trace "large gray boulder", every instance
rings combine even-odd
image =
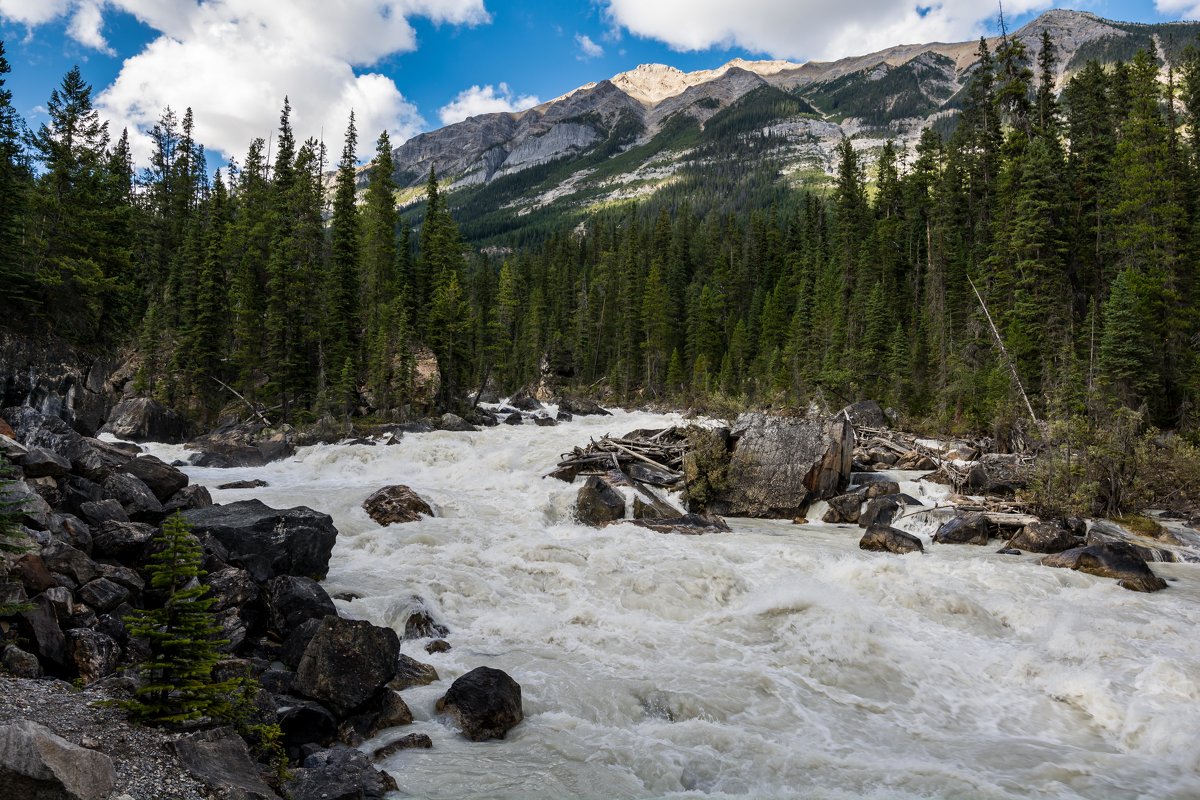
[[[986,546],[989,540],[989,529],[987,518],[981,513],[962,513],[942,524],[933,537],[933,542],[941,544],[966,544]]]
[[[107,800],[115,784],[116,777],[111,759],[104,754],[72,744],[43,726],[28,720],[18,720],[0,727],[0,797],[24,800]]]
[[[756,412],[742,414],[730,432],[732,448],[724,464],[718,457],[702,460],[690,451],[684,465],[689,484],[700,482],[708,486],[703,509],[725,516],[791,519],[805,514],[810,503],[835,496],[848,484],[855,439],[853,425],[842,419],[778,416]]]
[[[131,474],[123,472],[110,475],[103,483],[104,498],[118,501],[132,520],[153,521],[161,519],[165,513],[161,502],[144,482]]]
[[[884,524],[876,524],[868,528],[861,539],[859,545],[860,549],[879,552],[890,552],[900,554],[915,552],[923,552],[923,545],[917,537]]]
[[[888,420],[884,411],[875,400],[864,400],[844,407],[838,414],[839,418],[849,420],[856,429],[861,427],[880,428],[888,427]]]
[[[343,718],[357,711],[379,694],[396,675],[401,642],[394,630],[376,626],[366,621],[325,617],[309,642],[297,670],[294,688],[296,692],[322,703]]]
[[[186,432],[186,422],[174,412],[159,402],[148,398],[132,398],[123,400],[114,407],[101,430],[122,439],[134,441],[149,441],[171,443],[179,443],[184,439]]]
[[[292,800],[382,800],[389,791],[396,789],[396,783],[388,774],[375,768],[366,754],[356,749],[344,747],[336,747],[307,755],[300,768],[290,770],[291,776],[283,788]]]
[[[575,513],[577,520],[584,524],[598,527],[623,518],[625,514],[625,498],[603,477],[594,475],[588,477],[578,492]]]
[[[278,796],[260,777],[257,765],[251,757],[244,740],[228,728],[220,728],[191,734],[172,743],[173,748],[184,768],[193,776],[214,790],[222,797],[235,797],[241,800],[275,800]]]
[[[338,615],[332,600],[321,586],[309,577],[283,575],[274,577],[264,585],[269,627],[285,640],[295,629],[308,620]]]
[[[141,455],[127,462],[123,467],[123,471],[139,479],[153,492],[160,502],[166,502],[189,483],[189,477],[178,469],[151,455]]]
[[[494,738],[503,739],[508,731],[523,720],[523,711],[520,685],[505,672],[490,667],[478,667],[455,680],[448,691],[436,704],[437,712],[451,715],[459,725],[464,736],[473,741],[483,741]]]
[[[337,534],[330,516],[302,506],[284,510],[273,509],[256,499],[224,505],[215,505],[181,512],[198,538],[212,537],[222,545],[228,553],[227,564],[247,569],[257,581],[264,581],[279,574],[306,576],[319,580],[326,576],[330,556]]]
[[[1007,547],[1035,553],[1057,553],[1081,546],[1083,541],[1057,522],[1039,521],[1025,526],[1008,541]]]
[[[1039,562],[1045,566],[1071,569],[1099,576],[1117,579],[1120,586],[1131,591],[1154,592],[1167,588],[1166,582],[1155,574],[1132,546],[1122,541],[1079,547],[1046,556]]]

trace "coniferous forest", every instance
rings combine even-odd
[[[49,123],[26,131],[6,92],[0,93],[0,295],[10,327],[51,332],[87,349],[137,348],[139,389],[209,423],[235,391],[295,422],[360,414],[387,420],[432,409],[414,407],[413,376],[419,347],[436,354],[441,380],[436,406],[450,410],[484,382],[505,393],[534,382],[547,359],[575,385],[622,401],[720,407],[830,405],[874,397],[916,425],[945,430],[997,430],[1029,415],[1020,388],[1039,418],[1100,420],[1125,407],[1159,428],[1195,430],[1199,381],[1196,263],[1200,255],[1200,54],[1190,49],[1179,72],[1165,69],[1153,51],[1105,68],[1093,62],[1054,92],[1054,44],[1047,38],[1035,65],[1019,40],[1010,39],[993,54],[981,40],[980,59],[955,124],[927,129],[913,154],[888,145],[868,168],[851,140],[844,140],[832,188],[747,201],[735,211],[669,196],[596,212],[532,244],[479,251],[461,236],[452,201],[430,174],[427,200],[399,215],[389,137],[381,134],[364,192],[355,155],[359,133],[350,118],[344,152],[330,156],[318,140],[296,141],[285,100],[273,140],[253,140],[243,158],[209,175],[190,111],[164,110],[154,130],[151,161],[134,167],[127,135],[106,129],[79,69],[68,72],[47,103]]]

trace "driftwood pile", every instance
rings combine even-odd
[[[571,452],[562,454],[556,469],[548,475],[569,483],[581,475],[610,475],[614,470],[625,474],[633,481],[659,487],[681,488],[683,480],[683,459],[686,449],[686,436],[680,428],[672,427],[667,429],[636,430],[619,437],[606,435],[599,440],[592,439],[586,447],[574,447]]]

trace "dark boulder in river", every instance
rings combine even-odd
[[[1025,551],[1039,553],[1058,553],[1080,546],[1083,542],[1058,523],[1042,521],[1027,525],[1009,540],[1008,546]]]
[[[224,505],[215,505],[183,512],[195,535],[203,541],[207,536],[216,539],[228,552],[227,563],[247,569],[257,581],[263,581],[280,574],[305,576],[320,580],[326,576],[330,556],[337,534],[330,516],[302,506],[284,510],[273,509],[256,499]]]
[[[891,552],[901,554],[913,552],[923,552],[923,546],[920,540],[916,537],[886,525],[880,524],[869,527],[858,544],[860,549],[881,552]]]
[[[323,619],[306,648],[296,673],[294,690],[325,705],[342,718],[360,710],[373,698],[380,694],[396,675],[401,642],[393,629],[379,627],[363,620],[351,620],[328,616]]]
[[[503,671],[487,667],[479,667],[457,678],[444,696],[437,701],[436,707],[439,713],[446,713],[453,717],[461,728],[464,736],[473,741],[483,741],[494,738],[503,739],[508,731],[523,720],[523,714],[520,685]]]
[[[149,398],[131,398],[119,402],[110,413],[101,431],[109,433],[121,439],[136,441],[148,441],[172,443],[179,443],[185,438],[187,423],[173,411],[157,401]]]
[[[432,508],[407,485],[392,485],[377,490],[362,503],[362,507],[373,520],[382,526],[418,521],[422,515],[430,517],[434,516]]]
[[[600,476],[593,475],[588,477],[578,492],[576,507],[576,517],[582,524],[599,526],[625,518],[625,498],[606,480]]]
[[[1163,579],[1155,575],[1148,565],[1131,545],[1121,542],[1089,545],[1046,556],[1040,563],[1048,567],[1066,568],[1104,577],[1115,578],[1122,587],[1133,591],[1152,592],[1164,589],[1168,586]]]
[[[967,513],[958,515],[941,525],[933,537],[933,542],[941,544],[966,544],[987,546],[989,538],[989,532],[987,518],[981,513]]]

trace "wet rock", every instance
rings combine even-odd
[[[889,525],[900,515],[901,503],[897,495],[884,495],[869,500],[859,517],[858,523],[861,527],[868,528],[874,525]]]
[[[469,432],[476,431],[479,429],[456,414],[450,413],[445,413],[438,421],[437,430],[456,432]]]
[[[365,621],[325,617],[306,648],[296,673],[295,690],[305,696],[320,701],[341,717],[351,714],[380,692],[395,675],[400,649],[399,637],[389,628],[382,628]]]
[[[714,457],[709,464],[693,447],[685,458],[689,487],[698,480],[707,485],[711,496],[704,498],[704,509],[725,516],[741,516],[790,519],[805,513],[810,502],[835,496],[849,479],[854,438],[853,426],[843,420],[775,416],[754,412],[740,415],[730,435],[734,447],[726,462]]]
[[[714,514],[686,514],[681,516],[658,519],[647,519],[627,521],[626,524],[633,525],[662,533],[672,533],[684,535],[699,535],[711,533],[725,533],[731,530],[722,518]]]
[[[894,467],[899,470],[912,471],[923,471],[936,469],[938,465],[936,461],[925,454],[915,451],[911,451],[902,456],[894,463]]]
[[[337,535],[330,516],[302,506],[284,510],[272,509],[257,499],[228,504],[188,510],[182,514],[198,538],[213,537],[228,553],[227,563],[247,569],[256,580],[264,581],[279,574],[297,575],[321,579],[327,574],[330,555]]]
[[[174,741],[172,746],[183,767],[193,776],[223,797],[235,797],[239,800],[275,800],[278,796],[261,778],[258,767],[251,757],[245,741],[229,728],[218,728],[194,733]]]
[[[838,418],[848,420],[856,429],[861,427],[880,428],[886,427],[889,423],[884,411],[875,400],[865,400],[848,405],[838,412]]]
[[[1071,569],[1103,577],[1115,578],[1122,587],[1133,591],[1154,592],[1167,588],[1166,582],[1155,574],[1132,546],[1126,543],[1112,543],[1088,545],[1045,556],[1040,563],[1046,566]]]
[[[1018,456],[1003,454],[986,454],[974,463],[968,473],[967,484],[976,493],[987,495],[1010,496],[1027,485],[1026,471]]]
[[[438,673],[433,666],[418,661],[402,653],[398,658],[395,677],[389,682],[388,687],[398,692],[408,688],[427,685],[439,680]]]
[[[868,500],[883,496],[899,494],[900,488],[897,482],[889,480],[883,480],[870,483],[866,486]]]
[[[1021,551],[1017,549],[1008,547],[1004,547],[996,551],[997,554],[1008,555],[1022,555]]]
[[[625,518],[625,498],[613,488],[607,480],[600,476],[594,475],[588,477],[578,492],[576,504],[576,517],[580,523],[598,527]]]
[[[54,477],[62,476],[70,471],[71,463],[68,459],[42,448],[33,447],[25,454],[14,461],[22,468],[25,478]]]
[[[308,620],[338,615],[332,600],[321,586],[311,578],[283,575],[271,579],[264,585],[269,627],[283,638],[287,638],[299,625]]]
[[[1010,539],[1007,546],[1025,551],[1039,553],[1057,553],[1078,547],[1082,542],[1058,523],[1042,521],[1027,525]]]
[[[90,684],[113,673],[117,667],[121,652],[120,646],[113,638],[101,632],[84,628],[70,629],[65,634],[68,658],[74,666],[79,677],[84,684]]]
[[[419,521],[423,515],[430,517],[434,516],[432,508],[407,485],[393,485],[379,489],[362,502],[362,507],[373,520],[382,526]]]
[[[1117,523],[1106,520],[1095,520],[1090,530],[1084,529],[1084,545],[1096,544],[1125,543],[1132,547],[1142,559],[1148,562],[1177,562],[1179,558],[1175,551],[1152,544],[1145,538],[1132,533]]]
[[[71,456],[72,468],[74,472],[98,483],[103,483],[109,476],[123,470],[125,465],[136,456],[136,449],[131,451],[125,448],[136,448],[136,445],[127,445],[86,438],[82,442],[80,450]]]
[[[151,455],[142,455],[129,461],[122,467],[123,471],[139,479],[150,489],[160,502],[165,502],[190,483],[188,476],[178,469]]]
[[[135,441],[148,441],[170,443],[178,443],[184,440],[187,425],[183,419],[159,402],[148,398],[129,398],[118,403],[109,414],[101,431],[110,433],[118,438]]]
[[[114,499],[120,503],[131,519],[143,521],[158,521],[164,517],[165,511],[160,501],[143,481],[127,473],[114,473],[103,484],[104,499]]]
[[[372,760],[381,760],[387,758],[396,753],[406,749],[432,749],[432,742],[429,736],[425,734],[413,733],[402,737],[388,744],[376,749],[372,754]]]
[[[483,741],[494,738],[503,739],[508,731],[523,720],[520,685],[503,671],[487,667],[478,667],[456,679],[444,696],[437,701],[436,707],[438,712],[448,714],[455,719],[465,737],[473,741]]]
[[[196,466],[223,468],[255,467],[293,456],[296,448],[283,433],[271,434],[261,423],[235,423],[221,426],[210,433],[192,440],[186,447],[198,451],[188,459]]]
[[[93,533],[93,551],[99,556],[127,562],[140,560],[146,549],[156,533],[156,528],[148,524],[133,522],[107,521],[98,526]]]
[[[10,644],[2,647],[0,657],[0,665],[11,674],[17,677],[34,679],[43,677],[42,668],[36,656],[21,649],[15,645]]]
[[[868,490],[864,490],[850,492],[830,498],[827,502],[829,507],[823,518],[823,522],[831,524],[850,523],[857,523],[861,514],[862,504],[867,500]]]
[[[238,490],[260,488],[267,487],[269,483],[260,479],[254,479],[252,480],[244,480],[225,483],[217,486],[218,490]]]
[[[79,599],[98,612],[103,613],[115,608],[128,599],[130,593],[128,589],[104,577],[100,577],[82,586],[77,593]]]
[[[560,413],[565,412],[571,415],[584,416],[592,415],[603,416],[611,416],[612,413],[593,401],[570,395],[565,395],[560,398],[558,407]]]
[[[213,505],[211,495],[207,487],[200,485],[194,484],[185,487],[176,492],[164,505],[164,511],[169,515],[176,512],[208,507]]]
[[[967,513],[958,515],[942,524],[933,537],[933,542],[941,544],[968,544],[986,546],[989,540],[989,527],[986,517],[981,513]]]
[[[387,728],[409,725],[413,722],[413,716],[408,706],[398,693],[386,687],[380,694],[368,702],[367,706],[341,723],[338,728],[338,737],[341,742],[355,747]]]
[[[545,427],[551,427],[557,425],[556,419],[544,416],[535,416],[533,420],[536,426]]]
[[[545,410],[543,404],[536,399],[533,395],[526,390],[523,390],[512,397],[508,404],[519,411],[533,412]]]
[[[429,654],[443,653],[452,650],[451,645],[445,639],[436,639],[426,644],[424,649]]]
[[[129,522],[129,517],[123,507],[118,501],[110,499],[82,503],[79,508],[80,515],[90,524],[97,526],[110,521],[116,521],[125,523]]]
[[[859,546],[862,550],[903,554],[913,552],[923,552],[923,545],[918,538],[884,524],[875,524],[868,528],[860,541]]]
[[[320,626],[321,617],[307,620],[299,624],[285,640],[276,658],[290,669],[295,670],[299,665],[310,642]]]
[[[303,745],[315,743],[325,748],[334,742],[337,735],[337,721],[331,712],[319,703],[285,695],[276,698],[277,706],[276,710],[277,720],[282,733],[282,745],[290,751],[296,751]]]
[[[564,411],[560,409],[556,416],[556,420],[560,423],[564,423],[573,421],[573,416],[570,412]]]
[[[522,425],[524,422],[524,416],[519,412],[514,412],[503,418],[503,423],[507,425]]]
[[[338,747],[307,755],[301,768],[291,769],[291,779],[285,782],[283,789],[292,800],[383,800],[387,792],[396,789],[396,783],[387,774],[375,769],[366,755],[357,749]]]
[[[436,621],[426,608],[420,598],[414,598],[416,602],[416,610],[411,613],[405,623],[404,639],[409,640],[444,636],[448,634],[449,630],[446,626]]]
[[[5,797],[24,800],[107,800],[115,784],[116,776],[112,761],[104,754],[73,744],[51,732],[48,728],[28,720],[17,720],[0,727],[0,791]]]

